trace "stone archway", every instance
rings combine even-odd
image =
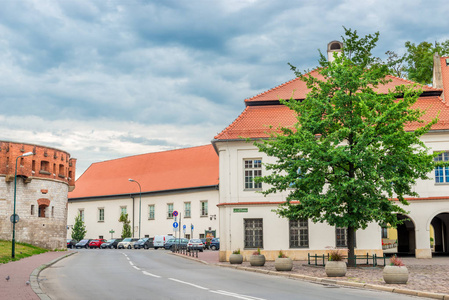
[[[431,226],[433,227],[434,243],[434,255],[449,255],[449,213],[440,213],[433,218],[431,222]]]
[[[398,220],[403,220],[403,223],[397,226],[398,247],[397,250],[398,254],[403,255],[415,255],[416,243],[415,225],[408,216],[398,214]]]

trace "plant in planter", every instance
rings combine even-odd
[[[259,247],[256,252],[255,250],[252,255],[251,255],[249,260],[251,266],[264,266],[265,262],[265,256],[261,254],[260,249]]]
[[[291,271],[293,267],[292,259],[288,257],[280,250],[279,253],[278,257],[275,260],[275,269],[278,271]]]
[[[242,264],[243,260],[243,257],[241,253],[240,254],[240,249],[236,249],[238,250],[234,250],[232,254],[230,255],[229,260],[230,264]]]
[[[407,267],[406,267],[401,259],[400,259],[395,255],[390,258],[390,265],[385,266],[383,272],[383,277],[384,281],[388,284],[406,284],[408,280],[409,275]]]
[[[329,261],[326,263],[325,268],[326,275],[329,277],[340,277],[345,276],[345,275],[347,271],[347,266],[342,253],[337,249],[335,250],[331,250],[329,254]]]

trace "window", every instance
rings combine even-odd
[[[263,188],[261,183],[255,183],[254,180],[255,177],[261,177],[262,175],[262,166],[261,159],[255,159],[253,160],[244,160],[244,177],[245,189],[248,190],[254,190]]]
[[[201,216],[208,216],[208,201],[201,201]]]
[[[336,247],[347,247],[348,245],[347,240],[348,242],[348,229],[345,227],[336,227]],[[354,231],[354,247],[356,247],[356,235]]]
[[[99,235],[99,239],[104,239],[104,236],[103,235]]]
[[[31,215],[34,215],[34,205],[31,205]]]
[[[202,239],[206,238],[205,237],[205,235],[203,234],[199,234],[199,238]]]
[[[244,219],[244,236],[245,248],[263,248],[263,219]]]
[[[167,204],[167,218],[173,218],[173,203],[169,203],[171,204]]]
[[[104,208],[98,208],[98,221],[100,222],[104,222]]]
[[[387,239],[388,237],[388,230],[387,226],[382,226],[382,238]]]
[[[190,239],[190,234],[185,234],[185,238],[187,239]]]
[[[123,215],[121,214],[126,215],[127,213],[127,207],[125,206],[121,206],[120,209],[120,215]]]
[[[38,217],[42,217],[45,218],[46,216],[46,210],[48,206],[44,204],[40,204],[42,205],[39,205],[38,210]]]
[[[44,174],[48,174],[46,175],[50,174],[49,166],[49,162],[47,161],[41,161],[41,165],[39,173]]]
[[[148,217],[149,220],[154,220],[155,218],[155,206],[153,205],[149,205],[148,208],[149,212]]]
[[[59,167],[59,171],[58,176],[63,178],[65,175],[64,169],[64,165],[62,164],[60,164]]]
[[[81,221],[85,222],[84,221],[84,209],[80,209],[79,212],[80,217],[81,215]]]
[[[448,183],[449,181],[449,167],[437,167],[435,170],[435,182],[438,183]],[[445,152],[441,153],[436,157],[434,159],[435,162],[445,161],[449,161],[449,152]]]
[[[184,205],[184,217],[186,218],[190,218],[191,216],[191,202],[185,202]]]
[[[54,217],[54,206],[52,206],[51,209],[51,217]]]
[[[307,247],[309,246],[308,229],[308,220],[306,219],[301,219],[299,220],[290,220],[289,222],[290,242],[290,248],[300,248]]]

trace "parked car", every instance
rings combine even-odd
[[[210,243],[210,249],[213,250],[219,250],[220,248],[220,242],[219,238],[213,238]]]
[[[89,248],[92,249],[96,248],[100,248],[101,244],[105,243],[107,241],[104,239],[94,239],[89,242]]]
[[[189,241],[189,240],[185,238],[174,238],[169,240],[165,243],[164,248],[167,250],[172,250],[175,244],[176,245],[180,245],[181,248],[186,248]]]
[[[119,238],[121,239],[110,239],[105,242],[106,243],[101,244],[100,248],[103,249],[109,248],[112,249],[117,249],[117,247],[118,243],[122,241],[123,239]]]
[[[154,238],[153,242],[154,246],[154,249],[163,248],[164,248],[165,244],[168,240],[173,239],[174,237],[170,235],[156,235]]]
[[[152,248],[154,247],[153,243],[153,239],[155,238],[143,238],[134,243],[134,249],[138,249],[142,248],[147,249]]]
[[[119,242],[117,248],[119,249],[123,249],[127,248],[128,249],[132,249],[135,242],[139,241],[138,240],[137,238],[125,238],[123,241]]]
[[[84,239],[80,241],[75,245],[76,250],[77,249],[82,248],[86,248],[86,250],[89,246],[89,242],[90,244],[91,239]]]
[[[201,239],[190,239],[187,245],[187,249],[188,251],[193,250],[200,250],[198,251],[203,252],[204,248],[204,245]]]
[[[67,239],[67,248],[71,248],[71,249],[75,247],[75,246],[78,242],[77,240],[71,239]]]

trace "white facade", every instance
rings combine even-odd
[[[168,214],[169,205],[173,205],[173,210],[178,212],[181,217],[177,216],[177,222],[187,226],[185,233],[181,230],[181,236],[193,238],[206,237],[206,231],[214,231],[218,236],[218,190],[214,188],[201,188],[199,189],[188,189],[181,191],[173,191],[142,194],[140,211],[141,215],[140,221],[141,225],[140,237],[160,235],[176,235],[173,226],[174,218]],[[102,238],[120,237],[124,225],[118,221],[122,210],[125,209],[131,223],[134,237],[139,237],[139,212],[140,194],[138,194],[79,199],[69,199],[68,220],[68,228],[67,237],[70,238],[76,215],[83,210],[85,226],[87,230],[86,238]],[[187,217],[188,213],[188,203],[190,203],[190,217]],[[150,207],[154,207],[154,217],[150,212]],[[177,237],[179,233],[179,226],[176,233]],[[103,220],[101,220],[101,209],[102,211]],[[193,224],[193,231],[190,229]],[[110,234],[111,229],[114,233]]]

